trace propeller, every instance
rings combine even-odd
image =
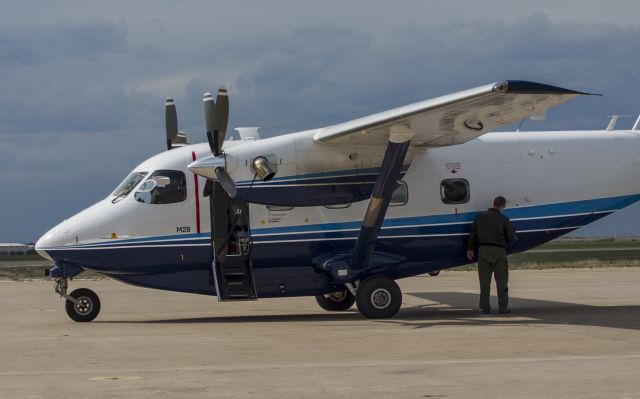
[[[177,137],[178,133],[178,129],[177,114],[175,104],[172,98],[167,98],[165,105],[165,123],[167,144],[168,150],[172,149],[173,140]]]
[[[212,153],[214,157],[211,165],[215,173],[216,180],[222,187],[229,197],[234,198],[237,193],[233,180],[225,170],[224,156],[222,150],[228,122],[229,106],[228,93],[225,87],[221,87],[218,92],[215,104],[211,93],[205,93],[203,97],[203,106],[205,127],[207,139]],[[214,189],[210,184],[205,190],[209,193]]]
[[[193,173],[207,178],[204,190],[204,195],[209,196],[213,194],[218,186],[231,198],[236,198],[237,192],[234,181],[226,170],[227,163],[222,148],[226,135],[229,113],[229,102],[228,93],[225,87],[219,87],[215,102],[211,93],[205,93],[203,97],[203,110],[206,136],[212,155],[198,159],[188,166]],[[255,173],[264,181],[271,179],[275,174],[267,158],[263,156],[258,156],[252,161],[251,166]]]
[[[215,104],[211,93],[205,93],[203,97],[203,106],[205,127],[207,139],[212,153],[214,157],[208,166],[213,168],[217,182],[220,184],[229,197],[234,198],[237,193],[233,180],[225,170],[224,156],[222,152],[222,147],[225,137],[228,123],[229,105],[228,93],[225,87],[221,87],[218,91]],[[213,187],[209,186],[204,188],[209,192]]]
[[[220,263],[224,262],[228,241],[230,223],[234,223],[232,216],[232,200],[237,194],[235,183],[226,171],[226,160],[222,150],[227,127],[229,108],[228,94],[226,88],[220,87],[215,103],[213,97],[210,93],[205,93],[203,97],[203,110],[206,136],[212,155],[196,161],[188,167],[195,173],[208,178],[204,188],[204,195],[209,197],[212,232],[212,238],[214,250],[214,260]]]
[[[178,130],[178,126],[177,115],[175,104],[173,98],[167,98],[165,104],[165,125],[166,137],[167,149],[169,150],[173,149],[177,145],[182,145],[187,144],[186,135]]]
[[[203,101],[205,124],[206,133],[211,151],[214,156],[218,156],[222,155],[222,147],[226,134],[229,111],[229,104],[228,93],[225,87],[221,87],[218,91],[215,104],[211,93],[204,93]]]

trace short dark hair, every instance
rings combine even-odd
[[[493,206],[496,208],[505,207],[506,205],[506,201],[505,197],[501,196],[496,196],[493,202]]]

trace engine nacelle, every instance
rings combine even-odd
[[[215,178],[215,170],[208,171],[203,169],[205,165],[211,168],[219,167],[224,158],[225,169],[234,182],[237,193],[236,198],[252,203],[280,206],[309,206],[338,205],[361,201],[370,198],[383,157],[385,148],[380,146],[337,146],[318,143],[313,140],[313,130],[292,135],[280,136],[235,146],[229,149],[215,161],[207,158],[199,159],[189,166],[192,172],[208,178]],[[404,161],[403,174],[408,169],[412,156],[411,150]]]

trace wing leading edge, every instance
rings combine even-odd
[[[498,128],[534,114],[543,113],[549,108],[565,102],[578,96],[591,94],[534,82],[511,80],[487,85],[400,107],[320,129],[313,137],[316,142],[352,144],[384,144],[388,141],[390,127],[398,125],[408,127],[416,133],[412,143],[417,146],[430,147],[449,146],[466,142]]]

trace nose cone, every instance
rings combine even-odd
[[[56,247],[60,247],[68,244],[69,231],[66,226],[67,222],[65,221],[56,226],[50,230],[37,240],[35,247],[36,252],[41,256],[49,260],[53,261],[52,257],[47,253],[47,249],[51,249]]]
[[[50,261],[53,261],[52,257],[48,255],[44,249],[45,247],[46,249],[46,238],[47,237],[43,236],[36,242],[35,247],[36,252],[42,257]]]
[[[206,157],[200,158],[188,165],[188,169],[193,173],[200,176],[210,179],[214,180],[218,180],[218,176],[216,172],[216,168],[224,168],[226,163],[224,156],[219,156],[217,157],[212,155]]]

